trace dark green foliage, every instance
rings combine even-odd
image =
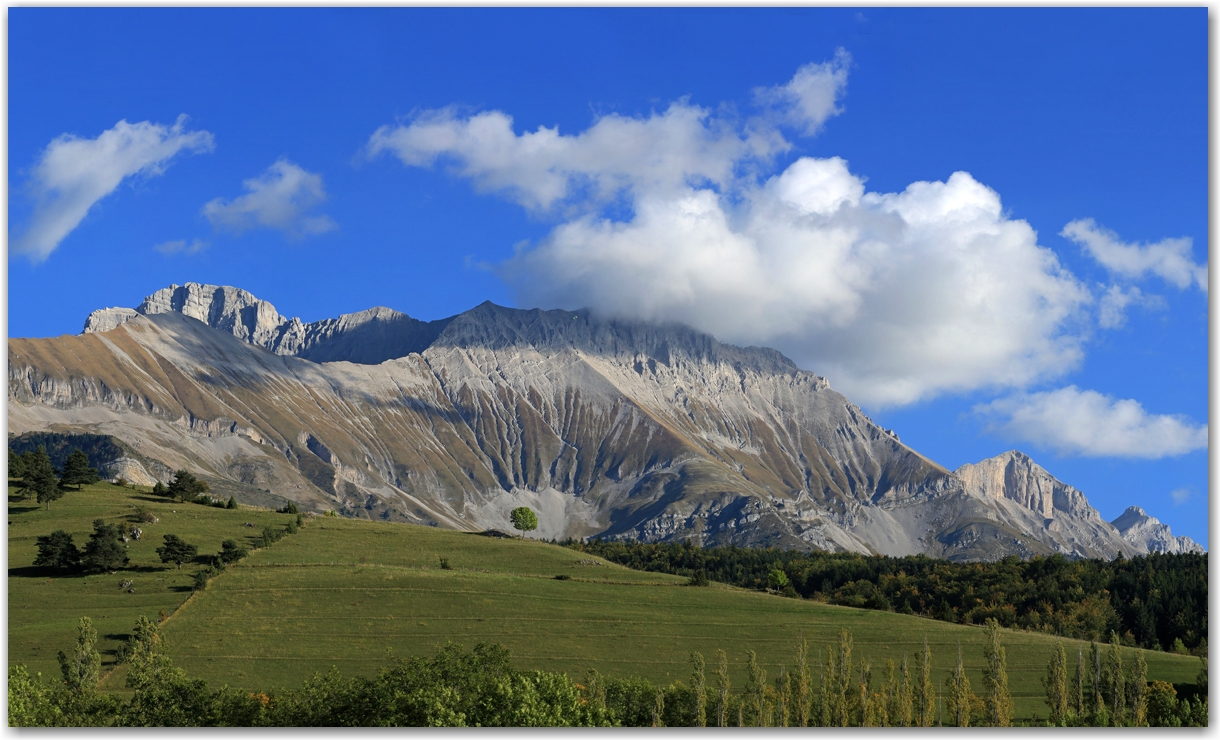
[[[100,480],[97,470],[90,467],[87,455],[79,449],[74,449],[68,456],[63,466],[63,473],[58,484],[62,487],[75,485],[78,491],[84,485],[95,483]]]
[[[32,565],[39,567],[49,567],[67,570],[74,569],[80,565],[81,553],[76,546],[71,535],[63,530],[57,530],[48,535],[36,537],[38,553]]]
[[[230,510],[237,509],[238,505],[236,501],[234,496],[231,495],[230,499],[228,501],[225,506],[225,508]]]
[[[293,521],[289,521],[285,526],[285,532],[288,534],[296,534],[298,530],[297,522]]]
[[[993,617],[1004,627],[1044,631],[1079,639],[1104,639],[1114,630],[1129,645],[1170,650],[1176,638],[1189,650],[1198,646],[1207,634],[1207,556],[1194,554],[1155,554],[1126,560],[1068,560],[1059,555],[1021,560],[1012,556],[993,563],[960,563],[919,556],[893,557],[732,547],[701,548],[675,543],[604,542],[568,542],[569,546],[636,569],[692,576],[702,571],[712,580],[747,588],[766,589],[773,570],[783,570],[796,594],[847,606],[904,612],[958,623],[979,624]]]
[[[263,547],[268,547],[281,539],[284,535],[284,531],[276,529],[270,525],[264,525],[260,534]]]
[[[222,542],[222,548],[219,554],[220,560],[226,564],[235,562],[247,556],[248,553],[246,549],[239,546],[235,540],[229,539]]]
[[[155,550],[163,563],[175,563],[180,570],[182,564],[193,560],[196,556],[198,550],[197,546],[189,544],[173,534],[165,534],[164,539],[164,545]]]
[[[210,490],[209,484],[198,479],[186,469],[175,471],[174,476],[166,490],[166,495],[175,498],[184,503],[194,501]],[[204,503],[211,503],[210,498]]]
[[[278,510],[279,513],[298,514],[299,510],[296,503],[292,501],[288,501],[285,506]]]
[[[705,587],[709,585],[710,581],[705,570],[701,569],[690,576],[687,585],[698,587]]]
[[[10,447],[8,453],[8,479],[21,479],[24,475],[24,462],[21,456]]]
[[[82,564],[85,571],[90,572],[98,572],[125,567],[129,560],[125,547],[120,540],[122,529],[121,525],[113,524],[106,524],[101,518],[93,521],[94,531],[85,547],[82,559]]]
[[[38,503],[45,504],[48,510],[50,501],[56,500],[64,495],[59,486],[59,481],[51,461],[44,448],[40,447],[37,451],[24,455],[24,475],[18,487],[25,494],[34,494]]]
[[[209,579],[209,573],[205,571],[200,571],[193,574],[192,586],[195,591],[200,591],[206,589]]]
[[[159,480],[155,482],[152,491],[153,494],[159,496],[168,496],[168,488]]]
[[[523,532],[535,530],[538,525],[537,517],[534,511],[528,507],[519,507],[512,510],[510,514],[510,519],[515,529]]]
[[[123,449],[112,437],[105,435],[81,434],[66,434],[50,432],[29,432],[9,440],[9,449],[23,456],[44,447],[55,469],[63,469],[71,452],[78,449],[87,456],[88,466],[100,470],[126,454]]]

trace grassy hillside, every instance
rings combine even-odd
[[[397,656],[429,654],[445,640],[498,642],[511,649],[519,667],[564,671],[577,678],[590,668],[615,676],[639,675],[658,683],[687,678],[689,651],[701,651],[710,661],[719,647],[729,652],[734,690],[745,684],[745,650],[755,650],[771,678],[793,663],[799,634],[810,638],[819,662],[842,627],[853,631],[856,658],[869,661],[878,686],[887,660],[915,653],[926,637],[932,648],[938,685],[950,669],[960,643],[975,688],[982,686],[982,629],[884,612],[853,609],[723,587],[693,588],[676,576],[627,570],[578,552],[538,542],[502,539],[416,526],[323,517],[231,567],[193,597],[187,590],[193,568],[185,566],[181,572],[162,566],[154,552],[165,533],[176,533],[211,554],[225,538],[252,540],[262,523],[286,523],[289,516],[244,508],[236,511],[169,503],[107,485],[97,485],[54,502],[50,512],[10,499],[9,658],[56,677],[55,651],[69,648],[78,616],[92,616],[100,634],[112,636],[100,649],[112,650],[140,613],[153,617],[182,605],[162,627],[175,663],[212,684],[264,690],[297,686],[308,676],[337,665],[344,674],[371,674],[387,664],[387,649]],[[153,508],[161,518],[130,551],[135,572],[85,577],[48,577],[27,567],[35,553],[34,536],[65,527],[82,544],[98,515],[111,521],[128,515],[136,504]],[[1054,638],[1035,633],[1005,632],[1010,680],[1019,718],[1046,713],[1041,682]],[[1195,658],[1146,651],[1150,679],[1192,682],[1200,664]],[[104,688],[122,690],[122,666],[104,679]],[[123,577],[135,581],[136,594],[118,591]],[[1068,644],[1073,669],[1077,643]]]

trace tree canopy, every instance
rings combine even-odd
[[[166,494],[172,498],[176,498],[182,502],[192,501],[199,496],[208,492],[210,488],[208,483],[198,479],[186,469],[176,470],[174,476],[166,490]]]
[[[95,483],[100,480],[97,469],[90,467],[87,455],[79,449],[75,449],[70,453],[65,462],[63,472],[59,482],[60,487],[75,485],[79,491],[83,485]]]
[[[155,549],[163,563],[175,563],[180,570],[182,564],[193,560],[197,554],[197,546],[189,544],[174,534],[165,534],[164,539],[164,546]]]
[[[32,565],[39,567],[49,567],[63,569],[75,569],[80,563],[82,555],[76,546],[71,535],[63,530],[57,530],[48,535],[36,537],[38,553]]]
[[[534,511],[528,507],[519,507],[512,510],[510,514],[510,520],[515,528],[523,532],[535,530],[538,526],[538,520]]]
[[[125,567],[129,561],[126,548],[120,540],[121,532],[121,526],[117,524],[107,524],[101,519],[95,519],[93,523],[94,530],[85,548],[82,559],[82,564],[86,571],[98,572]]]

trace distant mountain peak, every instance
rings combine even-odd
[[[1205,553],[1203,547],[1186,536],[1174,536],[1169,526],[1150,516],[1139,506],[1132,505],[1111,523],[1120,533],[1122,537],[1145,552],[1155,552],[1172,554],[1187,553]]]

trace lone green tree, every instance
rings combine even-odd
[[[183,563],[192,561],[197,556],[197,547],[187,543],[176,535],[166,534],[164,538],[164,545],[155,550],[163,563],[175,563],[180,570]]]
[[[538,520],[534,511],[528,507],[519,507],[512,510],[510,514],[510,519],[514,527],[523,533],[537,529],[538,525]]]
[[[93,523],[94,531],[85,547],[82,560],[85,571],[98,572],[125,567],[129,561],[126,549],[120,540],[121,530],[119,525],[106,524],[103,519],[95,519]]]
[[[38,549],[38,554],[35,559],[33,565],[37,567],[49,567],[61,569],[72,569],[77,567],[80,563],[82,555],[76,546],[71,535],[64,530],[57,530],[48,535],[36,537],[36,542]]]
[[[75,485],[79,491],[82,486],[98,482],[100,478],[96,469],[89,466],[88,456],[78,448],[71,452],[65,462],[63,473],[58,484],[62,487]]]
[[[222,542],[222,548],[219,554],[219,559],[225,564],[235,562],[247,556],[248,552],[245,548],[240,547],[236,540],[228,539]]]
[[[36,451],[26,457],[24,475],[19,487],[24,493],[32,493],[40,504],[45,504],[48,510],[51,501],[59,499],[64,495],[63,491],[59,486],[59,481],[45,447],[41,447]]]
[[[691,688],[694,695],[694,715],[695,727],[706,727],[706,693],[705,670],[705,660],[701,653],[693,651],[690,655],[690,661],[692,666],[691,683]]]
[[[58,651],[58,659],[65,684],[71,693],[80,694],[94,691],[100,678],[101,657],[96,647],[98,636],[89,617],[81,617],[78,626],[78,634],[75,648],[71,656],[67,655],[62,651]]]
[[[198,479],[186,469],[175,471],[174,476],[166,490],[167,495],[184,503],[191,501],[210,490],[209,484]]]

